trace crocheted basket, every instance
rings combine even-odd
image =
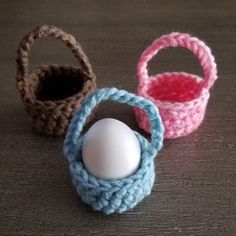
[[[21,95],[21,97],[25,105],[25,109],[34,127],[39,131],[49,134],[53,134],[60,135],[65,133],[74,110],[80,106],[82,100],[92,91],[96,88],[96,84],[95,77],[88,59],[81,47],[74,37],[53,26],[46,25],[42,25],[29,32],[22,40],[19,46],[17,61],[17,87]],[[69,47],[81,66],[57,65],[44,65],[39,67],[37,71],[33,73],[29,73],[28,64],[29,66],[29,52],[35,40],[39,39],[44,37],[50,37],[59,39]]]
[[[85,203],[90,205],[95,210],[100,211],[106,214],[121,213],[129,209],[131,209],[145,197],[150,194],[154,181],[155,176],[154,167],[154,159],[159,150],[161,149],[163,140],[163,126],[157,109],[152,102],[123,90],[118,90],[115,88],[104,88],[95,91],[83,104],[80,108],[76,111],[68,130],[64,144],[64,153],[68,160],[73,182],[78,194]],[[85,168],[82,161],[82,147],[84,136],[81,136],[81,132],[85,123],[86,119],[94,108],[100,103],[107,100],[111,100],[123,103],[138,107],[146,112],[151,122],[151,143],[137,132],[135,134],[139,141],[141,149],[141,163],[139,168],[135,173],[128,177],[115,180],[105,180],[97,178],[89,174]]]
[[[155,40],[142,54],[138,63],[137,74],[139,81],[137,93],[152,101],[159,109],[165,129],[164,138],[175,138],[186,135],[197,129],[203,120],[209,96],[209,90],[212,86],[217,78],[216,64],[209,48],[205,44],[205,43],[196,38],[184,33],[170,33],[172,34],[165,35]],[[204,79],[200,78],[199,76],[182,72],[177,72],[158,74],[154,76],[149,76],[148,73],[147,64],[158,51],[168,46],[176,47],[180,46],[185,47],[190,50],[199,58],[204,74]],[[136,118],[140,128],[144,129],[145,131],[150,132],[150,124],[145,114],[139,109],[135,109]]]

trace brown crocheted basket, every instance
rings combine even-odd
[[[17,87],[21,95],[21,97],[25,105],[25,109],[34,127],[39,131],[49,134],[53,134],[60,135],[66,132],[70,120],[76,108],[80,106],[83,99],[91,93],[96,87],[96,79],[88,59],[81,47],[74,37],[53,26],[44,25],[36,28],[25,36],[20,43],[18,51],[17,64]],[[70,49],[79,62],[81,66],[57,65],[44,65],[39,67],[37,71],[33,73],[29,73],[28,67],[29,63],[29,51],[35,40],[39,39],[44,37],[50,37],[59,39],[65,43]]]

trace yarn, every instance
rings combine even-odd
[[[186,135],[197,129],[203,120],[210,93],[209,95],[209,90],[213,85],[217,77],[217,71],[214,59],[208,46],[202,41],[197,38],[184,33],[179,33],[175,32],[163,36],[155,40],[142,54],[139,61],[137,69],[137,75],[139,82],[137,94],[151,100],[159,109],[165,129],[164,138],[175,138]],[[174,47],[180,46],[185,47],[194,53],[199,58],[204,74],[204,80],[198,76],[182,72],[169,72],[152,76],[149,76],[147,66],[149,61],[162,49],[169,46]],[[144,129],[145,131],[150,132],[150,124],[146,115],[139,109],[135,109],[136,118],[140,128]]]
[[[70,120],[75,109],[79,107],[83,99],[92,91],[96,88],[96,79],[88,59],[81,46],[72,35],[68,34],[53,26],[47,25],[43,25],[36,28],[24,36],[19,46],[17,61],[17,87],[19,91],[27,113],[33,126],[39,131],[43,133],[60,135],[66,132]],[[56,65],[48,65],[40,66],[37,71],[33,73],[29,73],[29,52],[32,46],[35,41],[45,37],[50,37],[61,40],[70,49],[80,64],[80,66]]]
[[[106,214],[121,213],[136,206],[143,198],[150,194],[154,181],[155,176],[154,167],[154,158],[162,146],[164,129],[162,123],[158,110],[152,102],[123,90],[119,90],[115,88],[105,88],[97,90],[87,98],[79,109],[75,113],[67,132],[64,144],[64,153],[67,158],[69,163],[69,167],[75,188],[82,201],[91,206],[94,210],[102,212]],[[81,135],[82,130],[87,118],[98,104],[106,100],[110,100],[128,104],[144,110],[150,119],[151,127],[151,142],[150,142],[137,132],[134,132],[140,144],[141,150],[141,161],[139,169],[133,174],[123,179],[105,180],[96,178],[88,173],[83,164],[82,159],[82,152],[81,152],[84,136]]]

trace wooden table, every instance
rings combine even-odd
[[[163,1],[86,1],[46,0],[34,1],[24,0],[18,1],[0,0],[0,46],[1,50],[0,61],[1,68],[0,79],[0,195],[0,235],[221,235],[236,235],[236,180],[235,168],[236,150],[236,74],[235,70],[236,60],[236,0]],[[16,70],[15,61],[18,44],[24,34],[35,26],[44,23],[55,25],[76,36],[88,55],[96,73],[99,87],[113,86],[135,92],[137,86],[136,67],[141,52],[157,37],[171,31],[189,32],[206,41],[213,50],[219,68],[219,78],[212,91],[205,119],[200,128],[189,136],[173,140],[166,140],[163,148],[155,162],[157,175],[152,194],[133,210],[121,215],[105,216],[92,210],[79,200],[71,183],[67,162],[62,153],[63,137],[56,138],[37,134],[30,126],[15,86],[15,78]],[[156,73],[171,70],[182,70],[202,75],[198,60],[190,53],[183,49],[172,49],[162,50],[151,64],[151,72]],[[53,40],[38,42],[33,49],[30,59],[32,71],[38,64],[59,63],[77,64],[65,45]],[[112,103],[102,104],[95,118],[112,117],[122,120],[134,129],[139,130],[130,107],[123,105],[112,106]]]

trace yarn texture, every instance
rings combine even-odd
[[[151,100],[159,109],[165,129],[164,138],[175,138],[186,135],[197,129],[203,120],[210,93],[209,95],[209,90],[213,85],[217,77],[217,71],[215,61],[208,46],[202,41],[197,38],[184,33],[174,32],[156,39],[142,54],[139,61],[137,69],[137,75],[139,82],[137,94]],[[153,76],[149,76],[147,66],[149,61],[162,49],[170,46],[175,47],[181,46],[186,48],[193,52],[199,59],[204,75],[204,79],[200,78],[199,76],[183,72],[169,72]],[[146,115],[139,109],[135,109],[136,118],[140,128],[144,129],[145,131],[150,132],[150,123]]]
[[[42,25],[29,32],[22,40],[19,46],[17,61],[17,87],[19,91],[27,113],[33,126],[39,131],[49,134],[61,135],[66,132],[70,120],[76,108],[80,106],[83,99],[96,88],[96,80],[92,68],[86,55],[83,51],[81,45],[77,42],[73,36],[53,26],[47,25]],[[29,53],[32,46],[35,41],[45,37],[49,37],[61,40],[64,43],[70,48],[80,65],[76,66],[62,65],[46,65],[40,66],[36,72],[29,73]]]
[[[87,98],[79,109],[75,113],[68,130],[64,143],[64,153],[67,158],[69,163],[69,167],[75,188],[82,201],[91,206],[94,210],[102,212],[106,214],[121,213],[134,207],[144,198],[151,193],[151,190],[155,179],[154,162],[155,157],[162,146],[164,129],[162,123],[157,107],[152,102],[123,90],[119,90],[115,88],[105,88],[97,90]],[[81,151],[84,138],[81,134],[82,130],[87,118],[95,107],[100,103],[107,100],[110,100],[128,104],[139,108],[145,111],[150,121],[151,127],[151,143],[141,135],[134,131],[137,138],[140,144],[141,150],[141,160],[139,169],[133,174],[125,178],[110,180],[105,180],[97,178],[89,174],[85,168],[82,161],[82,153]]]

